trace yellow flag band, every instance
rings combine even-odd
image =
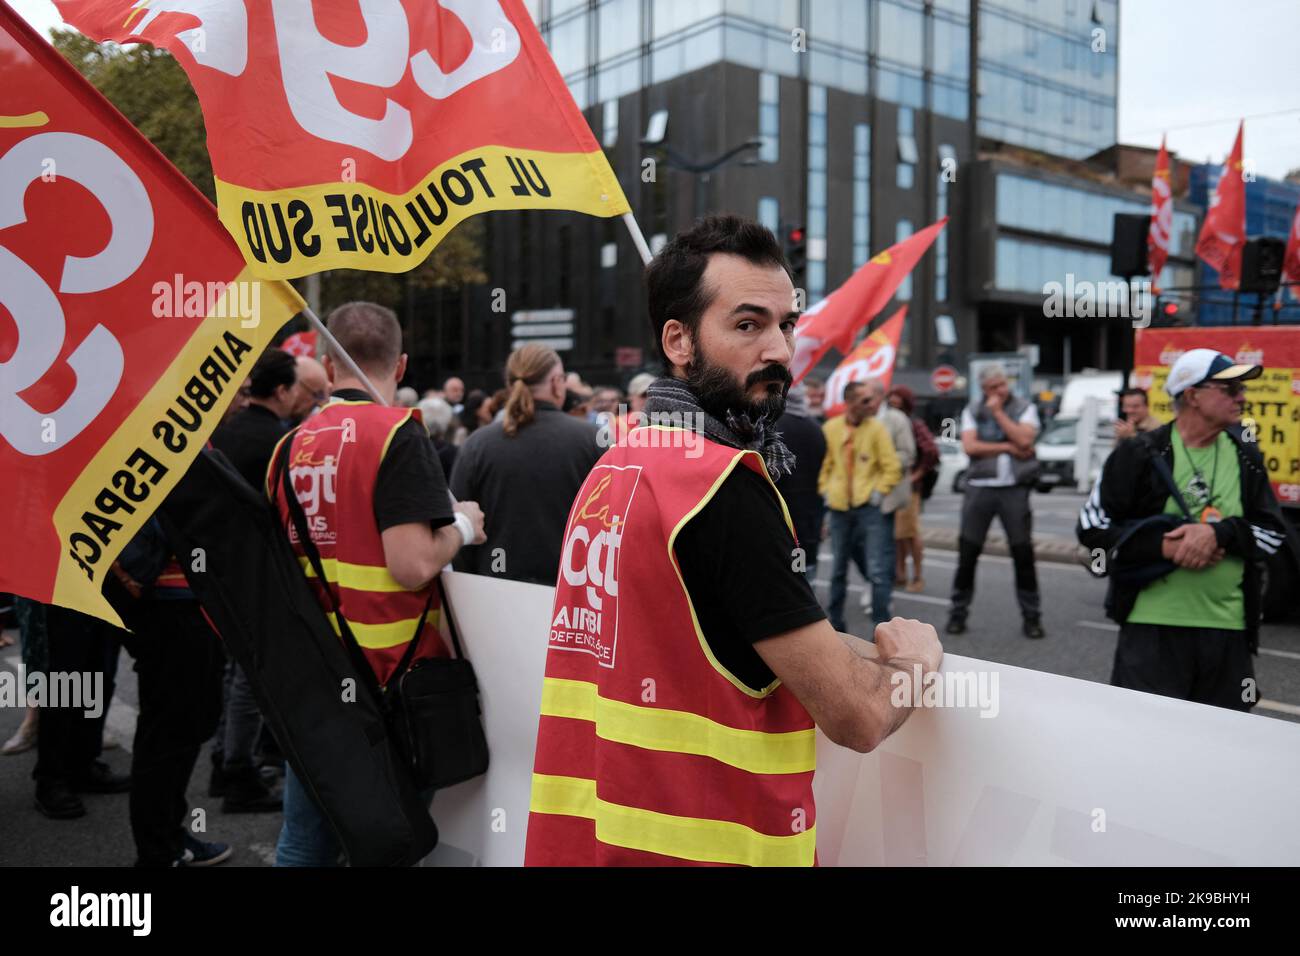
[[[340,170],[341,182],[270,191],[249,189],[216,179],[220,218],[237,242],[251,268],[262,278],[292,278],[330,269],[345,268],[404,273],[423,261],[446,235],[468,217],[493,210],[516,209],[566,210],[602,217],[620,216],[631,210],[602,153],[555,153],[486,145],[466,152],[435,168],[411,191],[397,196],[363,183],[347,181],[349,170]]]
[[[77,609],[115,623],[121,622],[100,593],[109,566],[183,475],[274,333],[304,305],[287,283],[261,283],[245,268],[233,282],[228,284],[166,370],[111,437],[102,446],[55,509],[53,521],[62,545],[52,603]],[[201,560],[203,556],[177,555],[183,563]],[[251,311],[239,303],[257,303]]]

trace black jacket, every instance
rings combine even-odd
[[[1152,465],[1153,455],[1161,455],[1173,473],[1172,424],[1119,443],[1106,462],[1099,482],[1082,508],[1076,528],[1077,539],[1089,550],[1102,548],[1109,556],[1098,576],[1104,575],[1104,568],[1121,560],[1119,544],[1134,521],[1162,513],[1170,492]],[[1242,441],[1239,427],[1227,430],[1238,453],[1243,516],[1225,518],[1213,525],[1218,543],[1227,553],[1244,560],[1243,587],[1247,643],[1253,653],[1257,647],[1261,605],[1261,570],[1264,562],[1286,545],[1287,529],[1281,509],[1271,489],[1261,454],[1255,444]],[[1158,527],[1143,528],[1122,543],[1122,560],[1129,564],[1161,561],[1162,530]],[[1107,598],[1106,612],[1114,620],[1122,624],[1131,612],[1141,588],[1126,587],[1112,579]]]

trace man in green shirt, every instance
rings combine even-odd
[[[1178,357],[1164,386],[1175,402],[1175,421],[1120,443],[1108,459],[1101,478],[1080,513],[1077,535],[1086,548],[1105,551],[1112,582],[1106,610],[1121,625],[1111,684],[1241,710],[1249,710],[1258,698],[1250,655],[1256,651],[1260,611],[1260,563],[1286,546],[1286,527],[1256,444],[1243,440],[1239,424],[1245,403],[1245,382],[1261,375],[1261,367],[1236,364],[1227,356],[1210,349],[1193,349]],[[1171,477],[1179,497],[1172,495],[1166,473]],[[1178,518],[1178,525],[1156,517],[1162,515]]]

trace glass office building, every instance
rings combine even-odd
[[[899,354],[900,368],[956,361],[965,353],[1017,345],[1056,334],[1033,326],[1033,295],[1055,271],[1103,276],[1113,211],[1143,205],[1130,191],[1094,187],[1062,173],[1049,185],[1031,172],[1018,181],[1010,164],[1002,183],[973,176],[983,150],[1008,144],[1068,159],[1090,156],[1114,144],[1118,0],[524,0],[559,69],[607,155],[653,251],[702,212],[726,210],[753,216],[775,230],[797,225],[805,230],[807,267],[800,280],[810,306],[839,286],[872,255],[947,214],[952,222],[882,316],[906,301],[910,314]],[[500,276],[512,309],[572,308],[577,332],[565,364],[598,380],[626,378],[636,357],[651,366],[655,353],[640,295],[640,261],[618,220],[526,211],[487,216],[490,274]],[[466,325],[467,354],[488,360],[509,346],[507,322]],[[751,141],[754,146],[707,175],[690,169]],[[978,209],[987,209],[992,229],[973,242]]]
[[[980,0],[978,16],[978,132],[981,136],[1069,158],[1085,158],[1115,143],[1117,134],[1118,0]]]

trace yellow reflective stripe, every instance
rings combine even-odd
[[[663,708],[644,707],[599,696],[595,683],[549,678],[544,679],[541,714],[595,722],[597,735],[603,739],[650,750],[706,756],[745,771],[764,774],[786,774],[815,771],[816,749],[814,730],[772,733],[733,728],[693,713]]]
[[[360,623],[349,619],[348,624],[358,644],[363,648],[376,649],[383,649],[406,643],[414,637],[419,616],[381,624]],[[336,634],[340,634],[335,613],[326,611],[327,616]],[[438,612],[431,609],[425,624],[437,626]]]
[[[380,592],[410,592],[395,580],[386,566],[368,566],[339,561],[333,558],[322,558],[321,562],[327,577],[331,582],[339,586],[358,590]],[[315,577],[315,571],[307,557],[299,555],[299,562],[309,579]]]
[[[700,862],[726,863],[751,866],[812,866],[816,847],[816,827],[787,836],[771,836],[734,822],[671,815],[612,803],[597,797],[595,780],[533,773],[530,806],[531,812],[587,818],[595,822],[597,839],[606,844]]]

